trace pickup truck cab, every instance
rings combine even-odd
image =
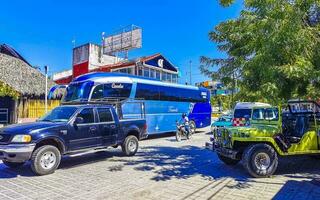
[[[121,120],[113,106],[109,105],[64,105],[57,107],[45,116],[36,122],[23,124],[12,125],[0,129],[0,160],[9,167],[13,168],[21,166],[30,159],[32,170],[38,175],[44,175],[52,173],[57,169],[60,163],[62,155],[70,154],[74,154],[90,150],[103,149],[111,146],[114,147],[121,146],[125,155],[130,156],[134,155],[138,149],[138,141],[146,137],[146,123],[145,119],[131,119]]]

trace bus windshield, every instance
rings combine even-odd
[[[83,101],[88,100],[92,86],[93,86],[93,82],[85,82],[83,83],[78,83],[70,84],[67,88],[64,96],[62,100],[64,102],[79,101]]]

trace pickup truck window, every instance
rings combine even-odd
[[[111,109],[105,108],[98,108],[97,111],[98,109],[98,113],[100,121],[101,122],[110,122],[114,121],[113,118],[112,114],[110,110]]]
[[[46,121],[61,122],[65,122],[69,121],[70,117],[74,114],[77,109],[76,107],[72,107],[66,106],[68,107],[57,107],[55,108],[50,112],[42,118],[39,119],[39,121]]]
[[[82,117],[83,119],[83,124],[90,123],[94,123],[94,116],[93,109],[91,108],[86,108],[82,110],[77,116],[78,117]]]

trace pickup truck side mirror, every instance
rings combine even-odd
[[[76,117],[75,122],[74,120],[74,125],[80,124],[84,122],[84,119],[81,117]]]

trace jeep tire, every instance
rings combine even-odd
[[[236,160],[236,159],[229,158],[218,153],[217,152],[218,157],[221,161],[227,165],[231,165],[232,166],[237,164],[240,160]]]
[[[128,135],[130,136],[127,136],[125,140],[121,146],[122,148],[123,153],[127,156],[131,156],[135,155],[138,150],[139,145],[137,137],[133,135]]]
[[[243,155],[243,164],[246,169],[251,176],[258,178],[268,177],[272,175],[276,170],[278,165],[278,158],[277,154],[274,149],[274,148],[267,144],[255,144],[247,147]]]
[[[3,160],[2,162],[4,162],[2,163],[8,167],[13,169],[18,168],[24,165],[26,163],[24,162],[12,162]]]
[[[61,154],[59,150],[55,146],[49,145],[45,145],[38,148],[32,153],[31,162],[31,168],[34,173],[38,175],[45,175],[53,173],[58,167],[60,163],[61,159]]]

